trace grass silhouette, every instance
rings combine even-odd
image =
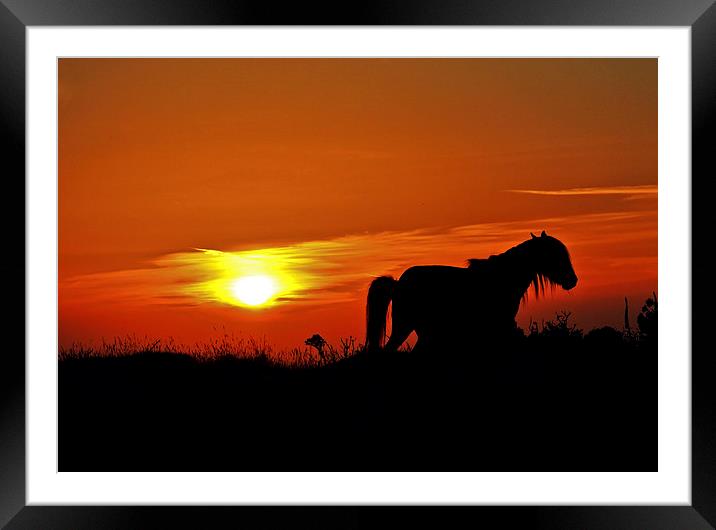
[[[210,340],[189,345],[176,342],[171,338],[165,340],[129,335],[101,341],[97,344],[74,343],[67,347],[59,348],[59,362],[95,358],[113,358],[156,353],[185,355],[199,361],[211,361],[229,358],[267,363],[279,367],[309,368],[337,362],[364,351],[364,345],[357,342],[355,337],[340,338],[337,346],[327,343],[318,333],[306,341],[306,347],[277,351],[266,338],[240,337],[228,333],[224,333]],[[403,349],[409,351],[409,347]]]
[[[657,464],[657,366],[654,304],[647,306],[649,333],[603,327],[585,333],[571,323],[568,311],[557,314],[554,320],[532,325],[509,340],[492,343],[488,337],[476,337],[457,351],[428,351],[368,352],[352,337],[333,346],[311,336],[303,347],[276,353],[265,340],[241,339],[225,334],[212,341],[190,347],[138,337],[119,338],[92,348],[75,345],[59,352],[59,467],[61,471],[404,470],[562,471],[654,471]]]

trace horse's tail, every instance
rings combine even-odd
[[[368,291],[366,309],[366,350],[376,350],[382,348],[384,341],[386,332],[387,312],[389,304],[393,296],[394,287],[397,282],[395,279],[389,276],[381,276],[372,281]]]

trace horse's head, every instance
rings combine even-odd
[[[557,239],[547,235],[543,230],[540,236],[531,235],[531,239],[529,243],[529,248],[535,270],[537,274],[546,278],[551,282],[560,286],[566,290],[570,290],[576,286],[578,280],[572,265],[568,251],[565,245]]]

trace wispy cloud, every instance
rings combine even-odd
[[[655,185],[636,185],[632,186],[611,186],[571,188],[555,190],[519,189],[504,190],[510,193],[547,196],[588,196],[607,195],[646,196],[657,195],[659,188]]]
[[[231,303],[230,292],[231,282],[242,276],[266,274],[274,278],[280,288],[276,300],[276,305],[299,308],[307,304],[324,304],[363,299],[365,289],[373,276],[381,274],[399,275],[409,265],[438,263],[462,266],[467,258],[482,257],[501,252],[527,238],[530,231],[544,229],[564,239],[569,245],[611,247],[624,243],[623,238],[632,238],[627,241],[631,249],[640,241],[655,236],[651,212],[620,212],[512,222],[490,223],[462,226],[351,235],[333,239],[304,242],[278,247],[236,251],[232,250],[194,249],[158,257],[139,269],[85,275],[61,282],[61,298],[69,303],[85,304],[103,298],[114,304],[122,302],[147,304],[194,305],[205,303]]]

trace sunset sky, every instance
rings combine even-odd
[[[657,285],[657,60],[643,59],[59,59],[59,339],[61,347],[131,334],[195,343],[226,332],[243,337],[264,337],[279,349],[303,345],[304,339],[317,332],[333,343],[349,335],[364,339],[365,297],[372,276],[395,274],[416,263],[464,266],[465,259],[499,253],[543,230],[566,243],[580,282],[574,290],[527,301],[518,314],[519,325],[553,316],[555,311],[569,308],[579,326],[622,325],[624,296],[629,296],[633,314]]]

